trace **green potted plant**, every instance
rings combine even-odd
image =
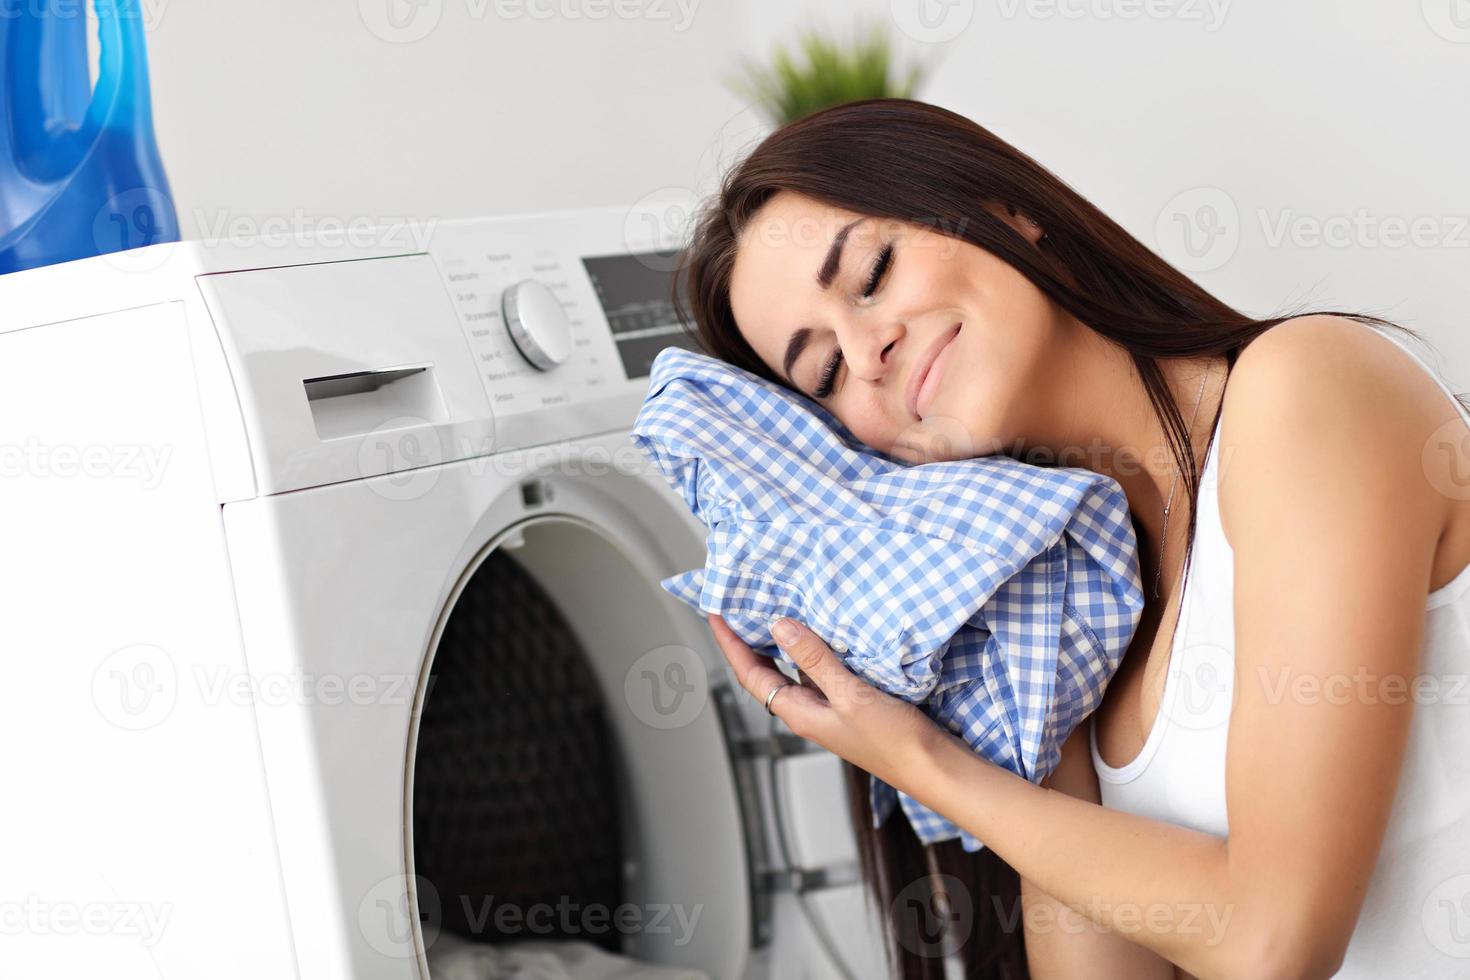
[[[902,66],[893,39],[880,20],[857,27],[850,42],[835,38],[813,27],[805,28],[796,40],[794,52],[778,42],[767,65],[742,57],[740,71],[725,76],[726,85],[748,101],[774,125],[779,126],[825,107],[869,98],[888,97],[910,98],[929,72],[928,66],[915,62]]]

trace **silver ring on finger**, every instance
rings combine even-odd
[[[793,686],[794,681],[786,680],[776,686],[770,691],[765,699],[765,709],[769,715],[774,715],[771,707],[774,697],[783,689],[788,686]]]

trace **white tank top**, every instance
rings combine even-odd
[[[1334,976],[1343,980],[1377,980],[1384,977],[1470,977],[1470,568],[1468,564],[1448,584],[1428,594],[1420,672],[1433,685],[1420,689],[1382,688],[1385,696],[1414,698],[1415,705],[1403,767],[1381,851],[1341,970]],[[1195,543],[1157,718],[1139,755],[1122,768],[1109,767],[1099,755],[1095,732],[1091,736],[1091,756],[1099,778],[1103,805],[1224,837],[1228,835],[1225,788],[1226,740],[1234,683],[1233,556],[1220,524],[1217,493],[1218,426],[1201,475]],[[1454,394],[1422,358],[1386,329],[1370,326],[1411,355],[1453,401]],[[1470,413],[1455,402],[1469,425]],[[1324,685],[1321,697],[1333,696]]]

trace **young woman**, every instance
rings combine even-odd
[[[1096,978],[1465,976],[1470,965],[1470,576],[1470,413],[1392,332],[1407,330],[1374,318],[1323,312],[1257,319],[1231,309],[1163,261],[1043,167],[968,119],[913,100],[869,100],[820,112],[776,131],[730,173],[699,220],[679,278],[685,312],[709,352],[812,398],[874,448],[914,462],[1002,452],[1043,465],[1085,466],[1116,478],[1134,516],[1146,613],[1098,712],[1067,741],[1059,769],[1040,787],[981,759],[914,707],[864,685],[801,623],[774,638],[803,665],[804,683],[770,695],[787,680],[711,615],[711,628],[743,686],[793,729],[956,821],[989,846],[977,859],[950,848],[925,856],[899,814],[875,833],[854,804],[866,870],[887,908],[902,974],[941,977],[938,959],[921,956],[895,895],[935,865],[956,872],[978,917],[966,953],[970,975]],[[1020,878],[1021,908],[1007,905],[1007,873]]]

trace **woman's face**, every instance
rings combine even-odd
[[[901,459],[918,462],[992,454],[1017,441],[1033,414],[1055,400],[1057,342],[1064,320],[1054,302],[1008,264],[985,250],[925,226],[868,217],[828,206],[793,192],[779,192],[760,209],[742,234],[732,274],[731,305],[740,333],[770,369],[835,415],[865,444]],[[990,210],[1034,243],[1043,231],[997,204]]]

